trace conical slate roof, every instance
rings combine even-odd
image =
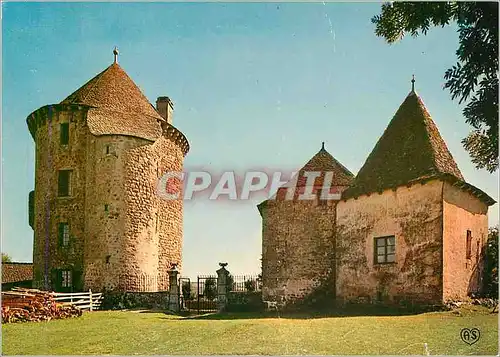
[[[321,176],[316,179],[315,185],[322,185],[324,177],[326,172],[333,172],[332,186],[347,186],[351,184],[354,176],[349,170],[333,157],[330,153],[326,151],[323,143],[321,150],[312,157],[298,172],[298,177],[297,186],[301,187],[306,185],[307,178],[304,175],[305,172],[322,172]]]
[[[302,190],[300,188],[305,187],[307,182],[307,177],[303,175],[306,172],[321,172],[321,175],[315,179],[314,186],[318,188],[323,186],[324,177],[327,172],[333,172],[332,181],[330,187],[341,186],[349,186],[355,176],[350,171],[325,150],[323,142],[321,150],[317,153],[302,167],[291,181],[278,189],[276,194],[275,194],[272,199],[283,200],[286,196],[288,184],[292,183],[296,177],[297,180],[296,189],[294,197],[296,199]],[[259,210],[270,200],[262,201],[258,206]]]
[[[343,197],[345,198],[377,192],[402,185],[421,178],[439,175],[450,175],[461,181],[465,180],[420,97],[412,90],[401,105],[371,153],[355,178],[351,187],[344,191]]]
[[[152,105],[137,86],[120,66],[115,62],[93,78],[61,102],[61,104],[81,104],[93,107],[88,111],[87,121],[91,132],[96,135],[113,134],[130,135],[153,140],[161,136],[161,126],[158,121],[164,121]]]

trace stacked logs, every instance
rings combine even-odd
[[[73,305],[64,305],[56,303],[52,294],[48,292],[32,289],[19,289],[15,291],[2,292],[2,323],[8,323],[34,321],[48,321],[54,319],[60,319],[72,317],[77,317],[82,315],[82,311],[77,307]]]

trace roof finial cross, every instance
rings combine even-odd
[[[114,63],[117,63],[118,54],[119,54],[117,47],[115,46],[113,51],[114,57]]]
[[[411,79],[412,87],[412,92],[414,92],[415,77],[416,76],[412,75],[412,81]]]
[[[325,142],[322,142],[322,146],[321,150],[325,150]]]

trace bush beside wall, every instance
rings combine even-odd
[[[168,309],[169,297],[169,292],[126,292],[104,291],[100,309],[103,310],[111,310],[134,309],[138,308],[151,309]]]
[[[227,294],[227,299],[226,312],[256,312],[264,310],[264,304],[262,300],[262,292],[231,292]]]

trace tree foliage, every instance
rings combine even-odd
[[[487,244],[485,254],[485,282],[484,280],[485,288],[485,295],[494,298],[498,298],[498,227],[494,227],[489,229]]]
[[[2,257],[2,263],[8,263],[12,262],[12,258],[7,254],[5,253],[1,253]]]
[[[389,44],[400,40],[407,34],[415,37],[421,34],[425,35],[430,28],[438,26],[443,27],[454,22],[458,25],[459,47],[456,52],[458,62],[446,71],[444,77],[446,81],[445,85],[450,91],[452,99],[459,99],[459,103],[468,103],[462,112],[467,122],[472,128],[470,134],[461,141],[464,147],[469,153],[473,162],[479,170],[483,168],[491,172],[498,170],[498,2],[391,2],[382,5],[381,14],[373,17],[372,21],[376,26],[375,32],[377,36],[384,37]]]

